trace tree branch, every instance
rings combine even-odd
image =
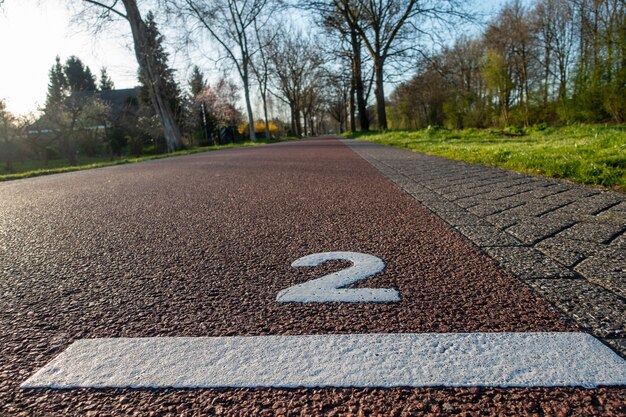
[[[106,9],[107,12],[111,12],[127,20],[128,16],[120,11],[115,9],[115,7],[117,4],[119,0],[115,0],[113,4],[109,6],[98,1],[94,0],[82,0],[88,3]],[[4,0],[0,0],[0,4],[2,1]]]

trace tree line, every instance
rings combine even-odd
[[[214,58],[233,74],[233,78],[207,83],[200,67],[195,67],[187,89],[178,85],[164,45],[165,41],[152,10],[143,15],[136,0],[109,1],[85,0],[72,3],[80,20],[91,23],[100,30],[107,30],[107,23],[115,19],[127,21],[138,65],[139,87],[136,110],[117,117],[101,94],[94,94],[110,89],[108,76],[103,72],[99,89],[91,72],[77,57],[70,57],[64,65],[58,60],[50,71],[48,96],[40,118],[34,123],[23,122],[20,130],[14,116],[11,120],[13,139],[22,137],[21,150],[25,143],[37,144],[31,153],[47,161],[52,149],[74,164],[77,152],[89,155],[106,153],[113,156],[125,149],[129,153],[138,153],[145,144],[152,143],[152,147],[171,152],[189,144],[211,144],[217,130],[229,128],[255,142],[259,133],[268,138],[282,130],[287,134],[299,136],[327,131],[368,130],[374,122],[381,128],[387,128],[385,94],[386,66],[410,55],[416,26],[425,19],[443,20],[443,16],[460,17],[458,0],[388,0],[379,4],[364,0],[311,0],[289,5],[277,0],[156,0],[149,4],[162,15],[167,25],[188,45],[198,50],[206,47],[206,38],[219,53]],[[290,22],[294,10],[310,14],[318,29],[305,33]],[[280,120],[270,120],[270,109],[287,109],[289,119],[283,126]],[[8,151],[10,141],[7,136],[4,147],[5,159],[16,156],[17,146]],[[253,107],[254,96],[259,98],[262,116],[256,117]],[[376,102],[374,113],[368,104],[372,96]],[[244,110],[237,108],[242,97]]]
[[[445,125],[452,128],[506,126],[522,127],[542,123],[568,124],[575,122],[611,122],[620,123],[626,121],[626,2],[622,0],[537,0],[529,5],[517,0],[506,4],[490,22],[479,37],[459,37],[453,45],[421,60],[412,79],[399,85],[390,97],[392,126],[401,129],[421,128],[430,125]]]
[[[39,121],[48,129],[32,129],[24,136],[26,121],[10,116],[4,107],[3,153],[8,159],[10,135],[35,143],[32,132],[50,131],[37,142],[47,149],[46,139],[73,164],[77,149],[84,153],[140,153],[146,149],[171,152],[185,146],[218,142],[225,132],[230,137],[245,135],[250,141],[282,134],[300,136],[317,133],[443,125],[457,128],[612,120],[619,123],[626,118],[626,49],[625,0],[537,0],[530,6],[518,0],[509,1],[477,37],[460,37],[450,46],[447,36],[475,18],[467,2],[456,0],[295,0],[289,3],[277,0],[155,0],[143,4],[144,16],[135,0],[85,0],[72,3],[80,19],[105,32],[111,19],[127,21],[138,65],[139,87],[135,109],[112,121],[112,109],[92,91],[105,91],[110,80],[104,72],[98,86],[89,68],[73,56],[64,65],[58,60],[51,70],[48,98]],[[166,48],[160,25],[178,37],[179,46],[207,55],[231,76],[208,80],[200,64],[195,66],[186,85],[179,85]],[[394,80],[405,79],[388,97],[385,91]],[[293,20],[304,19],[312,25],[305,30]],[[81,83],[72,82],[73,73],[82,74]],[[430,54],[430,45],[447,45]]]

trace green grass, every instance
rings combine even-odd
[[[548,127],[527,129],[523,136],[504,136],[501,131],[471,129],[456,131],[441,129],[427,129],[416,131],[395,131],[347,134],[347,137],[357,138],[434,155],[543,176],[568,179],[583,184],[596,185],[626,191],[626,125],[581,125],[556,128]]]
[[[164,154],[148,155],[137,157],[127,157],[117,158],[112,160],[108,157],[78,157],[78,165],[70,166],[67,160],[55,160],[49,161],[48,165],[44,165],[43,161],[30,161],[14,164],[12,173],[3,173],[3,167],[0,168],[0,181],[4,181],[53,174],[84,170],[145,161],[212,151],[226,149],[245,147],[256,146],[296,139],[294,138],[280,138],[282,139],[264,140],[260,140],[254,143],[249,142],[191,148],[171,153]]]

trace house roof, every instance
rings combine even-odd
[[[111,113],[114,117],[119,115],[123,112],[128,109],[129,105],[135,105],[137,97],[137,92],[138,88],[130,88],[128,89],[121,89],[90,92],[84,92],[74,93],[81,97],[92,96],[106,103],[111,109]]]
[[[126,88],[124,89],[118,90],[96,91],[94,96],[108,104],[111,108],[111,113],[115,115],[119,114],[125,110],[129,104],[137,99],[137,88]]]

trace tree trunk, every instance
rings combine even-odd
[[[526,54],[525,49],[522,53],[522,71],[523,83],[524,99],[523,103],[524,109],[524,121],[525,127],[529,127],[529,115],[530,111],[529,92],[529,84],[528,67]]]
[[[148,81],[147,87],[154,109],[160,121],[163,128],[168,152],[172,152],[181,148],[181,134],[168,102],[164,97],[163,90],[163,81],[155,69],[155,64],[148,47],[147,30],[146,25],[140,14],[137,4],[135,0],[123,0],[128,21],[130,25],[133,38],[135,54],[140,70],[146,77]]]
[[[356,111],[355,94],[356,90],[354,84],[354,77],[353,75],[351,82],[350,94],[349,105],[350,131],[355,132],[356,130]]]
[[[386,130],[388,127],[386,115],[386,111],[384,90],[383,67],[383,62],[381,58],[376,58],[374,65],[375,77],[375,92],[377,112],[378,124],[378,128],[381,130]]]
[[[296,136],[301,137],[303,132],[302,127],[301,112],[297,105],[295,108],[294,116],[296,131]]]
[[[291,133],[293,136],[297,136],[296,117],[295,110],[295,106],[292,104],[290,104],[291,122]]]
[[[352,29],[351,32],[351,42],[353,51],[352,58],[354,85],[359,116],[360,129],[363,131],[369,131],[369,120],[367,112],[367,105],[365,99],[365,90],[362,75],[361,52],[361,45],[358,38],[356,30]]]
[[[548,40],[546,40],[546,44],[544,50],[544,72],[543,77],[544,75],[543,98],[543,106],[546,107],[548,103],[549,97],[549,86],[550,68],[551,62],[550,58],[551,52],[550,44]]]
[[[249,82],[248,67],[246,62],[244,62],[243,75],[244,95],[245,97],[246,107],[248,118],[249,134],[249,138],[251,142],[256,142],[255,128],[254,123],[254,118],[251,104]]]
[[[268,115],[267,100],[267,94],[268,93],[264,92],[262,94],[262,98],[264,115],[264,119],[265,139],[268,140],[272,137],[270,132]]]
[[[249,138],[251,142],[256,142],[256,139],[254,121],[251,103],[250,99],[249,88],[244,86],[244,92],[248,117],[249,133]]]

